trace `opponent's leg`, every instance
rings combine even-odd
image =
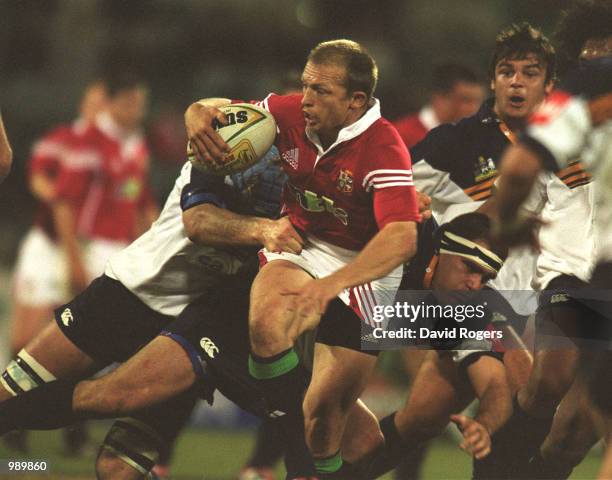
[[[46,382],[52,381],[57,378],[76,375],[86,372],[94,363],[90,357],[74,345],[61,331],[54,322],[49,325],[26,346],[17,356],[15,360],[11,361],[2,376],[0,392],[0,401],[4,400],[29,390]]]
[[[159,460],[161,452],[165,451],[175,440],[180,430],[191,415],[197,397],[195,389],[191,389],[162,403],[136,413],[131,417],[118,420],[114,423],[106,437],[96,464],[96,472],[99,480],[135,480],[145,478]]]
[[[555,415],[550,433],[546,438],[535,457],[531,460],[528,474],[530,478],[539,479],[559,479],[568,478],[572,471],[584,458],[590,449],[597,441],[599,437],[592,419],[591,406],[588,402],[585,383],[579,375],[574,383],[562,401]]]
[[[411,389],[407,402],[403,408],[380,421],[381,428],[385,439],[384,447],[376,452],[375,458],[368,466],[360,465],[367,473],[367,478],[375,478],[394,468],[404,456],[424,442],[439,435],[449,422],[450,415],[462,410],[473,396],[468,393],[470,389],[460,385],[457,368],[451,357],[435,351],[430,351],[423,362]]]

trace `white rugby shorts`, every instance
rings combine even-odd
[[[64,252],[43,230],[37,227],[32,227],[21,243],[18,254],[13,279],[13,288],[14,298],[22,304],[37,307],[49,306],[53,307],[69,301],[71,297],[68,275],[68,264]],[[83,250],[83,260],[91,280],[102,274],[109,257],[125,247],[126,243],[96,239],[85,243]]]
[[[328,276],[348,264],[357,256],[359,252],[342,248],[324,241],[313,236],[308,236],[308,240],[300,255],[284,252],[271,252],[264,248],[259,251],[260,267],[274,260],[285,260],[295,264],[315,278],[322,278]],[[394,269],[391,273],[384,277],[371,282],[344,290],[338,296],[346,305],[353,309],[364,322],[373,327],[386,327],[385,322],[375,321],[374,316],[375,307],[381,307],[393,305],[402,278],[403,264]]]

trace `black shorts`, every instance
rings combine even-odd
[[[60,329],[70,341],[99,364],[105,365],[115,362],[123,362],[149,342],[167,325],[175,319],[155,311],[146,305],[118,281],[103,275],[96,279],[81,293],[68,303],[55,310],[55,319]]]
[[[561,275],[550,282],[544,291],[540,294],[536,316],[536,347],[552,348],[556,347],[563,348],[568,346],[568,340],[581,347],[595,346],[594,342],[600,342],[605,339],[603,334],[606,330],[609,322],[597,307],[597,302],[592,299],[593,287],[573,276]]]
[[[338,297],[330,302],[325,314],[322,317],[317,331],[316,342],[332,346],[338,346],[376,356],[381,352],[376,349],[376,343],[367,340],[371,337],[372,329],[362,321],[354,311],[342,302]],[[363,348],[367,345],[367,349]]]
[[[244,282],[221,285],[211,294],[204,295],[185,308],[178,318],[163,330],[162,335],[171,338],[181,345],[189,356],[196,374],[207,383],[211,382],[222,394],[245,410],[259,416],[264,416],[270,413],[260,389],[248,371],[248,359],[250,351],[248,320],[250,282]]]

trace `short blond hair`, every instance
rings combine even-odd
[[[338,39],[319,43],[316,47],[312,49],[308,57],[307,61],[315,64],[327,64],[340,65],[346,68],[347,74],[346,83],[346,87],[349,93],[357,91],[364,91],[369,99],[373,96],[378,80],[378,68],[374,59],[364,47],[358,43],[351,40],[343,39]]]

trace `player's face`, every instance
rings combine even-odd
[[[546,82],[546,68],[535,54],[530,54],[525,59],[503,59],[495,66],[495,76],[491,83],[491,87],[495,95],[495,111],[500,118],[507,122],[525,121],[528,117],[552,89],[552,81]]]
[[[363,111],[356,111],[366,105],[367,101],[365,93],[361,92],[348,93],[345,83],[347,73],[345,67],[331,64],[314,64],[308,61],[302,75],[303,94],[302,107],[307,129],[318,134],[323,143],[332,143],[336,138],[339,131],[357,120]]]
[[[455,123],[463,118],[468,117],[476,113],[484,99],[484,90],[483,86],[477,83],[472,83],[460,81],[454,84],[452,89],[446,93],[435,94],[431,100],[437,104],[438,119],[442,123]]]
[[[99,112],[103,110],[106,105],[107,101],[106,88],[100,83],[96,83],[89,86],[84,93],[79,109],[81,117],[87,121],[92,121]]]
[[[441,253],[432,283],[433,290],[461,292],[479,290],[483,287],[486,282],[491,279],[491,273],[467,258],[457,255]],[[485,242],[477,240],[476,243],[486,248],[490,248]]]
[[[451,95],[453,103],[453,111],[454,117],[449,121],[456,122],[463,118],[470,116],[476,113],[484,99],[484,89],[482,85],[476,83],[458,82],[454,85]]]
[[[134,130],[140,126],[146,113],[148,102],[148,90],[142,87],[137,87],[132,89],[121,91],[109,100],[109,111],[117,123],[126,130]]]

